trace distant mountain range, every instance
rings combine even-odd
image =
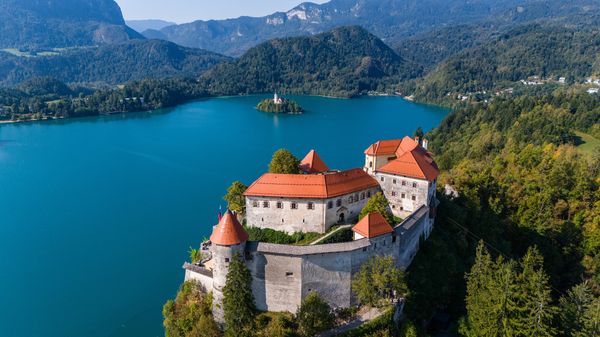
[[[394,82],[413,77],[418,73],[412,65],[406,62],[381,40],[364,29],[357,26],[335,28],[331,31],[308,37],[300,37],[270,40],[251,49],[239,59],[214,66],[199,79],[204,82],[210,93],[221,95],[278,91],[308,94],[351,96],[364,93],[370,90],[382,89],[381,84],[388,82]]]
[[[105,84],[113,85],[144,78],[158,78],[184,76],[198,76],[212,66],[229,59],[219,54],[202,50],[182,47],[170,42],[157,40],[135,40],[126,43],[71,49],[64,51],[59,55],[52,56],[32,57],[15,56],[4,52],[0,52],[0,86],[11,86],[33,77],[44,76],[50,76],[67,83],[77,83],[94,86]]]
[[[32,50],[48,48],[59,48],[117,43],[143,38],[140,34],[126,26],[119,7],[114,0],[57,0],[53,1],[31,0],[0,0],[0,48],[14,48]]]
[[[406,39],[436,29],[451,26],[478,23],[485,20],[492,21],[495,26],[516,24],[543,18],[567,15],[583,14],[599,7],[598,2],[593,0],[501,0],[333,0],[324,4],[304,3],[285,13],[280,12],[264,17],[241,17],[236,19],[201,21],[165,27],[159,30],[152,29],[142,32],[145,37],[169,40],[184,46],[207,49],[227,55],[238,56],[253,46],[273,38],[317,34],[339,26],[360,25],[379,37],[389,45],[396,46]]]
[[[148,19],[146,20],[127,20],[126,23],[131,28],[140,33],[147,30],[159,30],[172,25],[176,25],[176,23],[157,19]]]

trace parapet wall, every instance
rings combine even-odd
[[[253,276],[252,286],[257,308],[266,311],[283,311],[296,312],[301,300],[312,291],[317,291],[333,308],[348,307],[354,303],[351,288],[351,280],[366,260],[373,255],[385,255],[394,256],[400,268],[407,268],[416,254],[421,238],[426,239],[431,231],[434,219],[430,217],[430,208],[423,205],[395,228],[393,233],[370,239],[366,238],[344,243],[304,246],[281,245],[258,242],[247,242],[245,250],[246,263]],[[197,280],[207,285],[210,283],[205,272],[200,275],[189,265],[184,265],[186,272],[186,280]],[[222,280],[213,279],[215,289],[223,287],[219,284]],[[217,263],[221,260],[217,253],[214,258]]]

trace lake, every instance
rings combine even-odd
[[[301,158],[313,147],[331,169],[344,169],[363,166],[363,151],[374,141],[411,135],[419,125],[426,131],[438,125],[449,110],[407,102],[397,97],[367,97],[350,100],[300,96],[292,97],[308,111],[303,115],[276,115],[255,111],[253,106],[266,95],[202,100],[160,111],[62,121],[0,125],[0,336],[18,336],[163,336],[161,308],[167,299],[174,297],[184,275],[181,266],[188,256],[189,247],[198,245],[216,223],[220,206],[226,207],[222,197],[232,181],[239,180],[248,184],[265,172],[273,152],[283,146]]]

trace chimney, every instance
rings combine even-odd
[[[416,136],[415,138],[415,142],[418,144],[420,144],[420,137]]]
[[[423,139],[422,146],[426,151],[428,146],[428,141],[427,139]]]

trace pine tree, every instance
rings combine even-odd
[[[574,334],[575,337],[596,337],[600,336],[600,298],[595,298],[592,302],[587,305],[582,320],[583,326],[581,331]]]
[[[555,307],[551,305],[552,300],[550,287],[548,277],[543,268],[543,258],[537,248],[533,247],[528,250],[521,262],[522,272],[519,278],[519,293],[518,300],[516,324],[520,336],[556,336],[556,329],[553,327],[552,322],[557,312]]]
[[[560,321],[562,325],[562,332],[566,335],[573,336],[578,332],[583,331],[584,322],[582,321],[587,308],[593,302],[594,298],[589,282],[584,282],[571,288],[566,295],[560,298]]]
[[[229,337],[238,337],[251,336],[253,321],[254,321],[255,307],[254,299],[251,287],[252,277],[250,272],[241,258],[240,254],[235,254],[230,263],[225,285],[223,289],[223,303],[225,326],[225,335]]]
[[[467,291],[466,306],[468,314],[464,326],[467,330],[479,332],[482,336],[496,336],[495,323],[495,317],[491,316],[490,309],[492,307],[493,299],[489,293],[493,281],[494,271],[492,259],[489,253],[482,242],[480,242],[476,251],[475,263],[467,275]]]

